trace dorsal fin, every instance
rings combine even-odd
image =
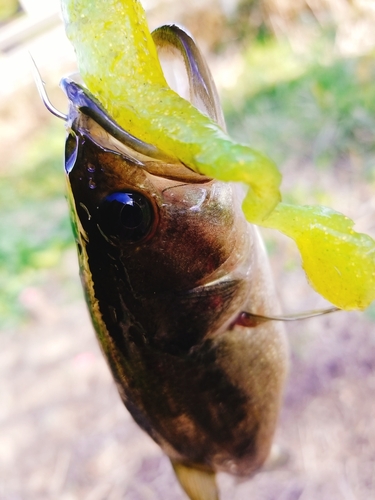
[[[218,123],[221,128],[225,131],[225,122],[217,90],[209,68],[205,60],[191,36],[183,29],[175,25],[164,25],[153,31],[152,36],[155,43],[165,76],[171,88],[205,114]],[[185,68],[185,74],[181,69]]]

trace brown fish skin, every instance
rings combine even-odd
[[[96,332],[124,403],[137,423],[158,443],[172,460],[208,470],[228,472],[239,475],[250,475],[259,468],[268,456],[276,424],[288,362],[288,353],[282,325],[272,322],[263,323],[253,328],[236,325],[236,318],[243,310],[263,315],[278,313],[278,307],[261,241],[255,228],[246,223],[233,186],[187,173],[186,178],[192,175],[191,183],[173,173],[173,167],[134,156],[111,139],[106,132],[80,111],[71,110],[66,152],[66,166],[69,197],[79,256],[83,285]],[[118,221],[106,220],[105,197],[118,192],[135,192],[145,199],[151,213],[149,227],[144,236],[135,242],[114,234]]]

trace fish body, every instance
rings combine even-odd
[[[242,311],[250,311],[262,315],[275,314],[278,308],[262,243],[255,227],[247,223],[241,210],[241,197],[236,186],[196,174],[180,164],[148,156],[149,152],[126,138],[120,141],[112,124],[108,125],[95,101],[88,92],[72,81],[66,79],[63,86],[71,101],[66,148],[66,173],[70,205],[78,252],[83,286],[99,342],[113,375],[123,402],[137,423],[158,443],[173,462],[214,471],[225,471],[239,475],[250,475],[262,465],[269,452],[276,423],[287,365],[287,349],[282,326],[275,322],[265,322],[251,328],[242,326],[237,320]]]

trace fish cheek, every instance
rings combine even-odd
[[[177,193],[173,200],[168,199],[162,192],[162,199],[160,204],[158,226],[152,238],[135,249],[131,247],[124,248],[123,261],[127,266],[134,289],[144,292],[164,293],[174,291],[184,291],[192,289],[206,282],[206,278],[212,274],[231,256],[239,238],[232,207],[229,199],[220,200],[220,204],[215,200],[211,201],[211,184],[204,188],[207,192],[207,202],[198,210],[193,210],[185,204],[184,190],[191,190],[195,186],[184,185],[171,189],[167,192]],[[204,190],[202,186],[196,189]]]

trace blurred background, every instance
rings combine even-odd
[[[58,85],[62,76],[75,70],[74,52],[65,38],[57,0],[0,1],[0,394],[0,499],[183,500],[169,463],[155,444],[136,427],[120,401],[96,343],[81,290],[65,198],[63,166],[64,124],[49,114],[41,102],[32,79],[29,52],[33,55],[54,105],[64,113],[68,104]],[[144,0],[151,28],[171,21],[185,25],[195,37],[208,60],[220,92],[230,134],[273,157],[283,173],[284,199],[298,203],[318,203],[333,207],[356,220],[356,229],[375,236],[375,2],[368,0],[192,0],[183,3],[176,0]],[[219,478],[223,500],[364,500],[375,496],[375,306],[362,313],[341,313],[287,325],[293,359],[276,441],[290,454],[288,462],[274,471],[261,473],[251,480],[239,482],[223,474]],[[265,231],[265,237],[280,299],[286,314],[325,307],[326,303],[307,286],[293,242],[275,232]]]

